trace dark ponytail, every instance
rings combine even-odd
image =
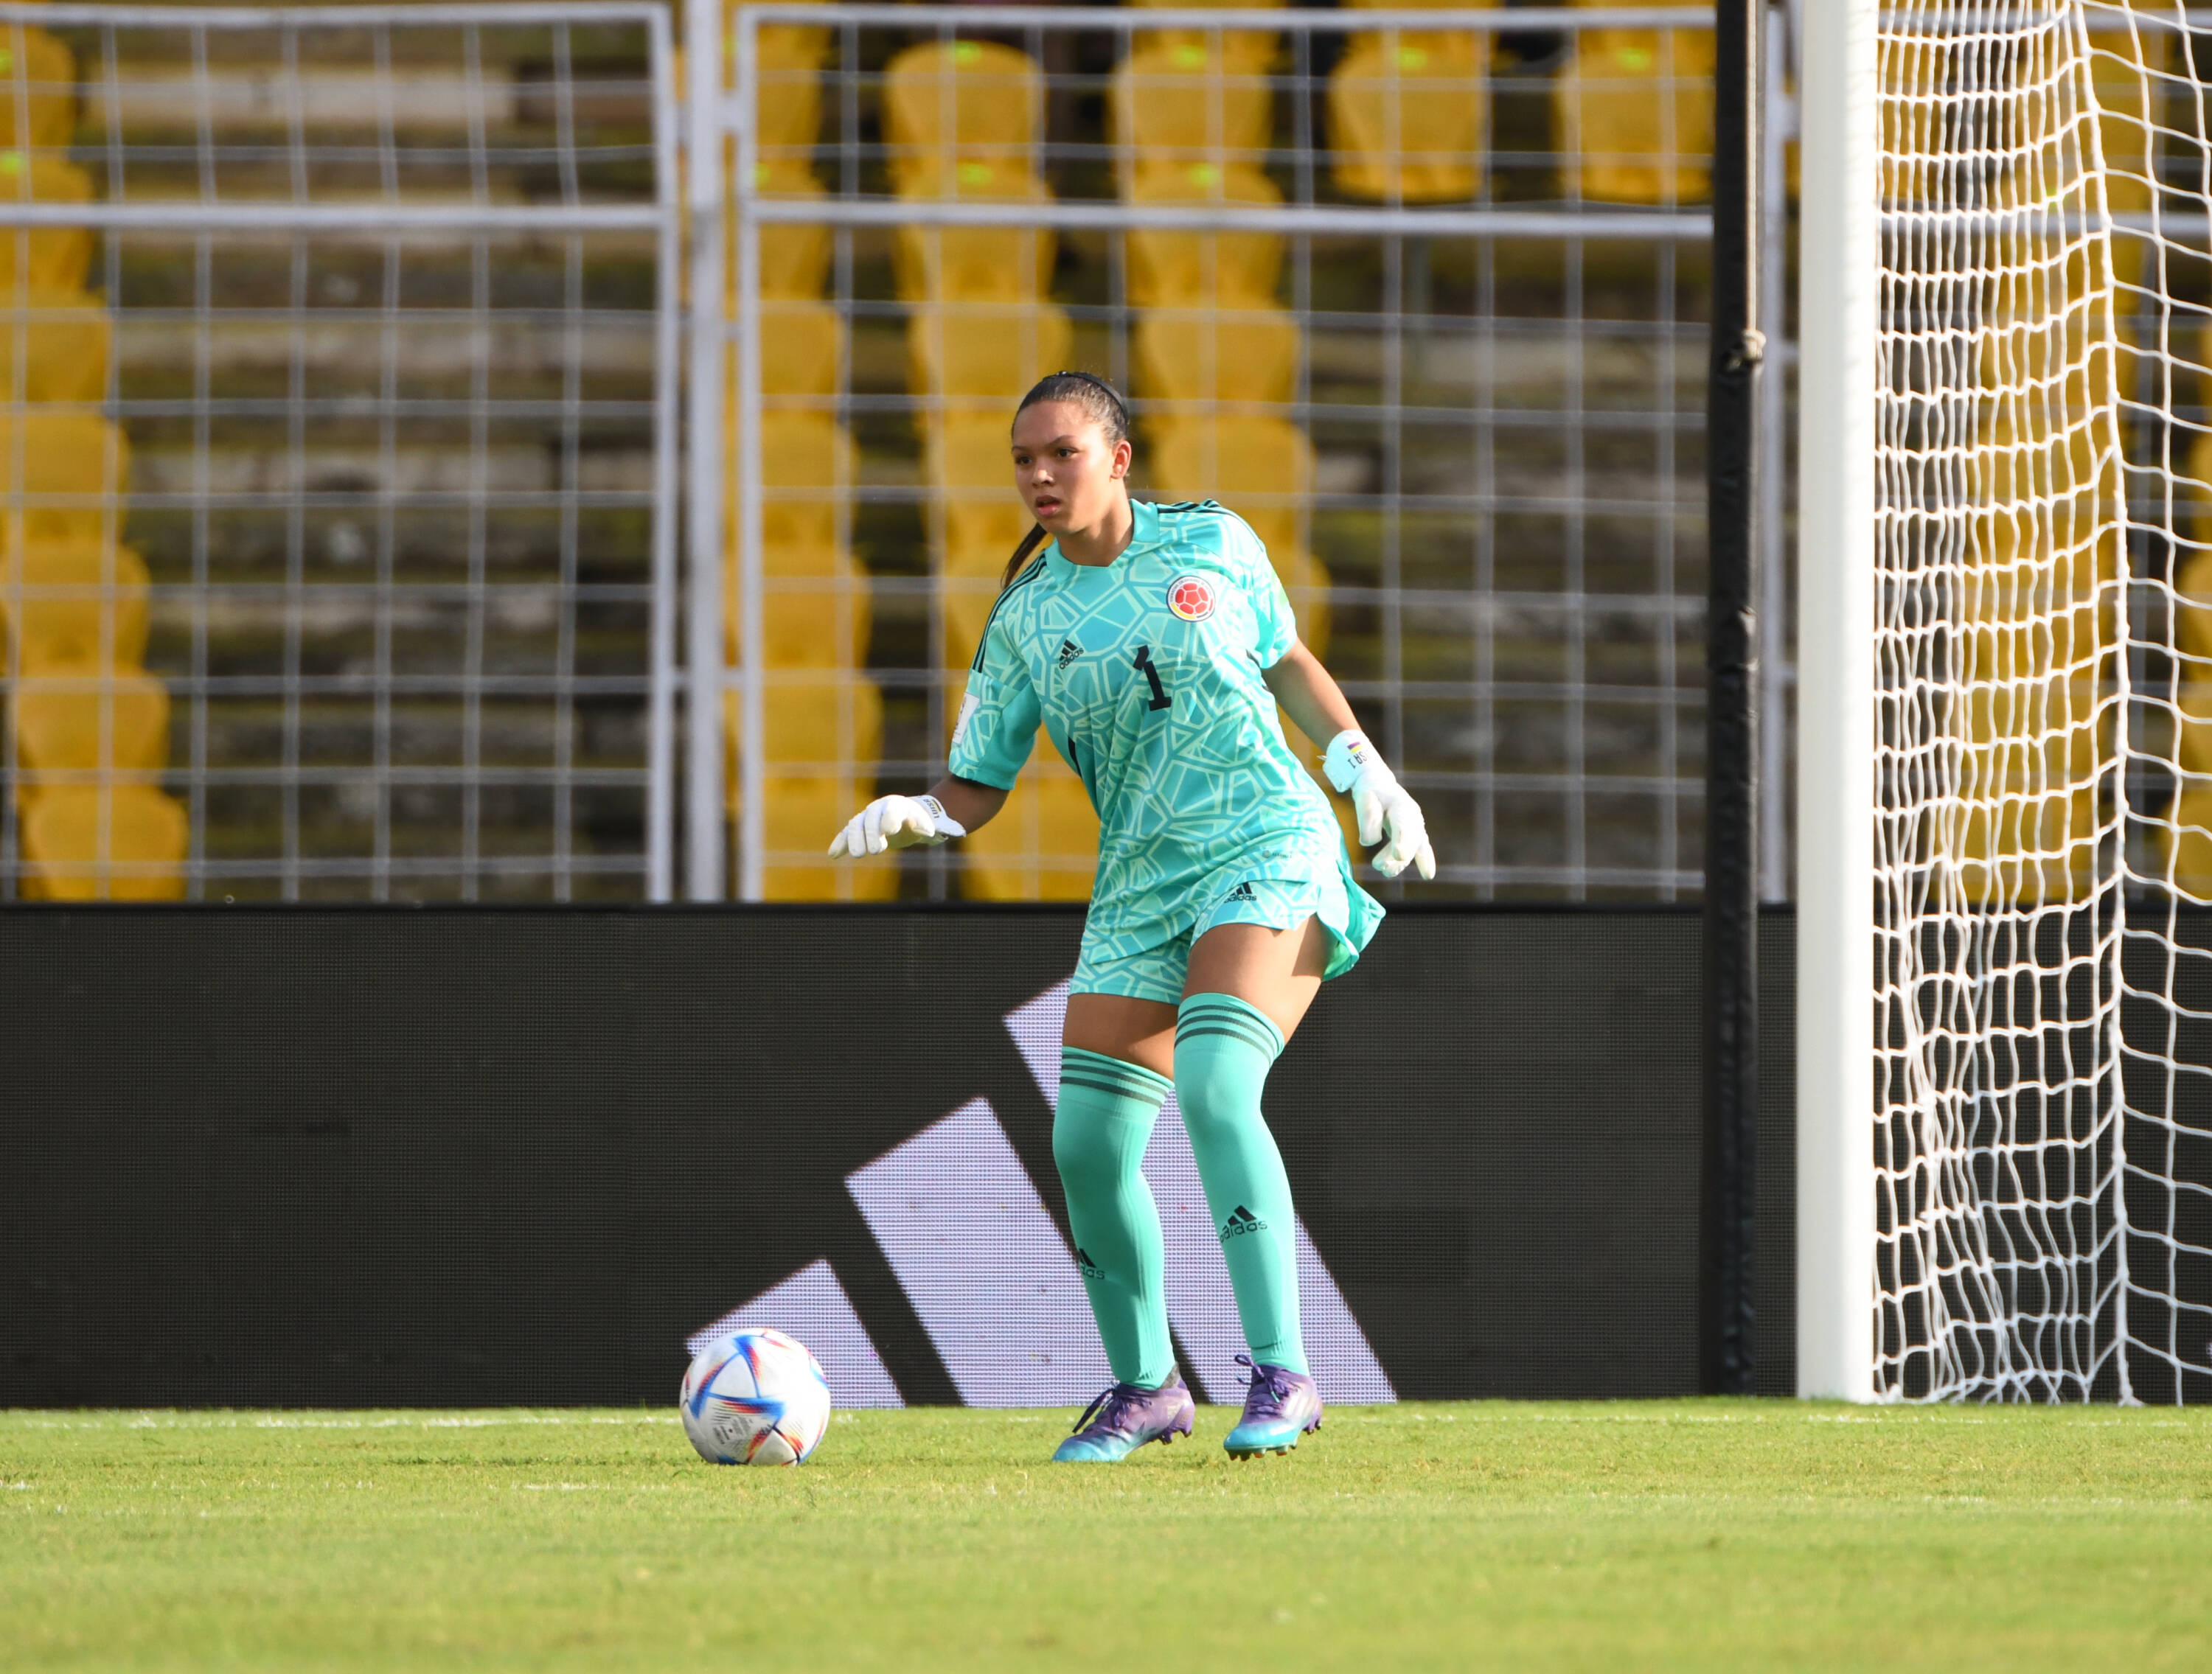
[[[1130,425],[1127,407],[1118,392],[1106,380],[1082,371],[1060,371],[1042,379],[1018,403],[1016,416],[1033,405],[1048,402],[1066,402],[1077,406],[1100,425],[1110,446],[1130,440]],[[1048,535],[1041,525],[1034,525],[1013,553],[1002,575],[1002,591],[1012,582]]]
[[[1023,538],[1011,557],[1002,574],[1001,591],[1012,584],[1031,555],[1046,539],[1046,532],[1041,525],[1033,525],[1031,529]]]

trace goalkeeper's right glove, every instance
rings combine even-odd
[[[829,858],[857,858],[911,846],[939,845],[951,837],[967,835],[965,828],[951,818],[934,797],[910,798],[895,795],[876,799],[852,819],[833,840],[828,849]]]

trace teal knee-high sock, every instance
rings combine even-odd
[[[1152,1131],[1171,1083],[1140,1066],[1082,1049],[1063,1048],[1060,1089],[1053,1133],[1054,1154],[1066,1194],[1078,1263],[1114,1375],[1121,1382],[1153,1389],[1164,1384],[1174,1368],[1164,1288],[1164,1240],[1158,1212],[1140,1168]]]
[[[1284,1046],[1283,1037],[1264,1014],[1242,999],[1219,992],[1188,996],[1180,1005],[1174,1081],[1215,1228],[1221,1240],[1242,1323],[1254,1361],[1300,1373],[1309,1371],[1300,1332],[1295,1214],[1282,1158],[1261,1111],[1265,1077]]]

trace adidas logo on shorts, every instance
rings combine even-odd
[[[1251,882],[1247,881],[1239,883],[1224,897],[1224,902],[1252,902],[1256,900]]]
[[[1224,1242],[1232,1238],[1267,1229],[1267,1223],[1255,1215],[1246,1205],[1240,1204],[1226,1220],[1218,1236]]]
[[[1075,660],[1084,654],[1084,648],[1071,639],[1065,639],[1058,650],[1056,666],[1058,670],[1064,670]]]

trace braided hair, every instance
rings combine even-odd
[[[1130,440],[1129,414],[1121,396],[1107,380],[1084,371],[1059,371],[1042,378],[1018,403],[1016,415],[1042,403],[1066,403],[1076,406],[1101,427],[1110,446]],[[1047,538],[1042,525],[1034,525],[1010,558],[1002,577],[1002,591],[1016,579],[1032,554]]]

